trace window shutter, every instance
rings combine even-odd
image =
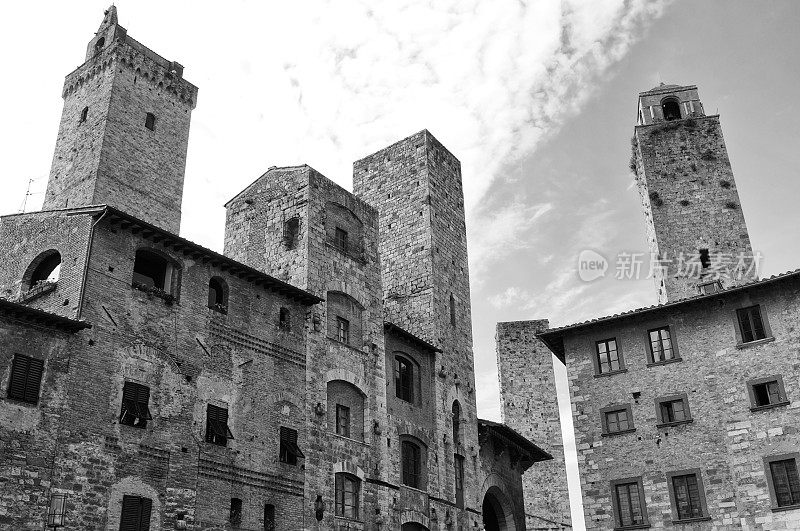
[[[25,390],[25,401],[33,403],[39,402],[38,401],[41,379],[43,371],[43,360],[34,358],[30,358]]]
[[[125,495],[127,496],[123,496],[122,510],[120,520],[120,531],[139,531],[139,497]]]
[[[140,520],[139,527],[138,531],[149,531],[150,527],[151,514],[152,510],[152,500],[149,498],[140,498],[141,505]]]
[[[23,400],[25,399],[26,382],[30,358],[18,354],[13,357],[11,375],[8,390],[8,397],[11,398]]]

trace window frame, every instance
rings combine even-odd
[[[45,371],[45,359],[18,353],[14,353],[11,362],[11,366],[7,383],[6,397],[7,399],[35,406],[39,403]],[[17,393],[18,389],[12,388],[22,384],[22,391],[21,395]],[[33,377],[31,372],[32,368],[35,371]],[[24,367],[21,365],[24,360]],[[19,373],[24,370],[24,374]],[[34,375],[38,371],[38,376]],[[21,382],[17,381],[22,378]]]
[[[350,344],[350,321],[347,319],[336,314],[336,340],[341,343],[348,345]]]
[[[335,475],[335,482],[334,511],[335,516],[341,518],[347,518],[353,520],[360,520],[361,514],[360,506],[361,502],[361,480],[358,476],[345,472],[337,472]],[[350,491],[352,503],[346,504],[348,491],[346,488],[349,484],[353,489]],[[350,514],[347,514],[349,509]]]
[[[458,400],[454,400],[451,409],[452,431],[453,444],[454,448],[458,448],[461,443],[461,426],[462,408]]]
[[[123,389],[120,412],[118,424],[140,429],[147,429],[147,421],[153,419],[151,412],[149,409],[150,387],[134,381],[125,380],[123,384]],[[126,415],[129,414],[132,407],[134,422],[126,422]],[[127,394],[128,398],[126,398],[126,389],[131,388]]]
[[[770,326],[765,305],[760,303],[756,303],[739,307],[734,310],[733,314],[736,342],[737,348],[745,348],[775,340]],[[754,339],[750,341],[744,341],[744,336],[742,328],[741,313],[752,309],[757,307],[762,325],[764,336],[763,338]]]
[[[775,462],[794,460],[796,469],[800,477],[800,452],[794,452],[792,453],[780,454],[763,457],[764,470],[765,476],[767,480],[772,512],[778,512],[790,510],[800,509],[800,502],[789,505],[778,505],[777,494],[775,490],[774,479],[772,472],[771,464]]]
[[[347,438],[351,438],[351,425],[352,419],[350,409],[350,407],[342,404],[337,403],[335,406],[335,417],[336,421],[335,432],[336,434]],[[346,422],[342,422],[342,417],[345,417]]]
[[[419,490],[424,490],[423,458],[424,452],[421,444],[413,440],[407,439],[401,439],[400,450],[401,485]],[[407,450],[411,451],[410,460],[407,456]],[[407,481],[414,480],[413,484]]]
[[[672,325],[661,325],[647,330],[645,340],[647,346],[646,350],[648,358],[647,363],[648,367],[664,365],[682,361],[676,341],[675,327]],[[673,357],[662,361],[656,361],[650,334],[653,332],[659,332],[665,329],[668,331]],[[659,343],[663,346],[663,340],[659,333]]]
[[[647,511],[646,498],[643,486],[643,480],[641,476],[616,479],[610,482],[610,489],[612,504],[612,510],[614,521],[614,530],[641,529],[650,527],[649,516]],[[636,486],[643,520],[641,524],[622,525],[621,516],[619,509],[620,505],[617,488],[618,486],[636,484]]]
[[[635,432],[636,430],[633,420],[632,411],[632,406],[629,402],[625,404],[615,404],[600,409],[601,419],[601,436],[611,436],[622,435],[628,433]],[[617,412],[619,411],[625,411],[627,415],[628,419],[629,428],[624,430],[610,431],[608,425],[608,414]]]
[[[750,410],[754,412],[785,406],[791,403],[786,392],[783,380],[782,375],[772,375],[770,376],[757,378],[746,381],[751,406]],[[757,404],[755,386],[770,383],[777,382],[779,397],[783,399],[776,402],[763,405]]]
[[[655,400],[657,427],[663,427],[676,426],[693,422],[693,419],[689,405],[687,392],[657,397]],[[685,418],[677,421],[665,421],[663,417],[662,405],[668,403],[675,402],[680,401],[682,402],[685,414]]]
[[[464,466],[465,457],[455,452],[454,457],[454,481],[455,499],[456,507],[460,509],[464,509],[464,485],[465,481]]]
[[[128,503],[128,511],[137,511],[135,525],[136,531],[149,531],[152,515],[152,499],[142,496],[126,494],[122,496],[120,511],[120,528],[124,522],[126,506],[126,500]],[[146,521],[143,521],[143,517],[146,513]],[[137,506],[130,507],[134,502]]]
[[[711,520],[708,509],[703,478],[700,468],[689,469],[667,472],[666,474],[668,491],[672,518],[674,524],[700,521]],[[694,475],[697,481],[699,502],[702,515],[698,517],[680,518],[679,516],[675,492],[674,491],[674,478],[691,475]]]
[[[338,226],[336,226],[334,230],[334,236],[333,243],[335,248],[346,254],[348,253],[349,247],[349,232],[346,230]]]
[[[416,403],[417,396],[416,395],[415,363],[411,358],[394,353],[394,369],[395,397],[412,405]],[[408,367],[407,375],[409,374],[409,385],[401,385],[402,377],[401,364]],[[408,396],[401,396],[401,389],[408,391],[402,394]]]
[[[606,377],[621,373],[627,372],[627,368],[624,361],[623,350],[620,342],[616,336],[612,336],[607,338],[593,341],[593,349],[592,358],[594,369],[594,377]],[[601,371],[601,367],[599,345],[602,343],[607,345],[611,340],[615,342],[619,368],[604,372]],[[608,352],[607,346],[606,347],[606,352]],[[609,366],[611,362],[609,358]]]

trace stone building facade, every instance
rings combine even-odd
[[[800,529],[800,413],[800,379],[798,315],[800,311],[800,270],[758,281],[754,267],[751,246],[717,116],[705,116],[694,86],[662,85],[640,95],[632,165],[641,192],[651,249],[660,254],[693,256],[693,267],[667,259],[657,283],[660,305],[547,330],[541,321],[527,322],[537,337],[497,343],[501,366],[519,359],[519,351],[526,348],[529,364],[547,366],[551,354],[538,346],[546,346],[566,367],[577,451],[586,529]],[[537,415],[529,415],[519,425],[512,421],[529,394],[518,392],[511,381],[503,398],[507,421],[527,435],[524,423],[536,424]],[[524,373],[527,378],[540,378],[537,370]]]
[[[5,347],[0,353],[0,485],[0,529],[107,529],[426,530],[525,530],[522,473],[551,455],[506,425],[477,419],[464,216],[460,162],[425,130],[354,164],[355,195],[305,165],[270,169],[228,203],[223,255],[178,236],[189,121],[198,90],[183,78],[183,68],[134,41],[119,24],[112,6],[89,45],[85,64],[66,77],[64,107],[44,210],[0,217],[0,336]]]

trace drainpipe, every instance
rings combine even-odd
[[[84,267],[81,284],[81,289],[79,297],[78,306],[77,319],[80,320],[82,316],[83,305],[87,279],[88,275],[89,262],[94,230],[97,224],[105,217],[109,210],[106,207],[100,217],[92,223],[88,236],[86,250]]]

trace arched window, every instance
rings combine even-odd
[[[356,476],[346,473],[335,473],[335,515],[355,519],[359,519],[360,495],[360,479]]]
[[[33,261],[29,267],[29,271],[23,279],[27,289],[46,284],[53,284],[59,281],[61,265],[61,257],[59,252],[55,250],[49,250],[42,253]]]
[[[410,440],[403,440],[401,443],[401,476],[402,484],[414,488],[423,489],[423,468],[422,464],[423,458],[423,451],[420,445]]]
[[[222,279],[218,277],[214,277],[209,280],[208,301],[208,307],[211,309],[221,313],[226,314],[228,310],[228,290],[226,282]]]
[[[79,123],[83,123],[87,120],[89,107],[85,106],[82,110],[80,116]]]
[[[333,380],[327,383],[327,414],[329,430],[341,436],[361,441],[364,441],[364,418],[365,400],[364,395],[354,384],[341,380]]]
[[[150,112],[146,113],[145,127],[150,130],[154,131],[156,123],[156,118],[154,114]]]
[[[102,37],[101,38],[97,40],[94,47],[95,53],[96,54],[100,52],[104,46],[105,44],[105,39],[106,38]]]
[[[284,222],[284,232],[283,237],[284,241],[284,245],[287,250],[295,249],[298,243],[300,230],[300,217],[295,216]]]
[[[451,293],[449,301],[450,320],[452,326],[456,326],[456,302],[455,297]]]
[[[681,119],[681,114],[679,101],[675,98],[668,98],[662,101],[662,108],[664,119],[668,121]]]
[[[132,281],[132,287],[156,294],[174,295],[173,291],[177,281],[177,276],[179,268],[172,262],[160,254],[148,249],[141,249],[136,251]]]
[[[459,403],[457,400],[453,402],[452,409],[452,429],[453,445],[457,448],[461,440],[460,436],[461,418],[461,408]]]
[[[279,327],[284,330],[290,331],[292,327],[291,318],[291,314],[289,309],[285,307],[281,307],[279,311]]]
[[[414,363],[409,359],[399,355],[395,355],[395,388],[397,397],[407,402],[414,403],[416,387],[415,383],[416,379]]]

